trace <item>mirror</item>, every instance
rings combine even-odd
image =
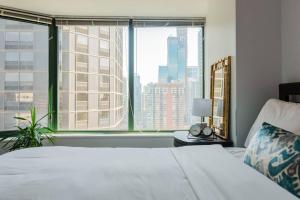
[[[212,102],[212,115],[209,122],[210,126],[214,128],[217,135],[225,139],[229,139],[229,116],[230,108],[229,110],[230,102],[230,83],[231,73],[230,75],[231,67],[231,57],[229,56],[215,63],[211,67],[211,90],[210,95]]]

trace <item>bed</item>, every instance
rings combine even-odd
[[[209,145],[207,146],[190,146],[175,148],[93,148],[67,147],[51,147],[31,148],[12,152],[0,156],[0,200],[52,200],[56,199],[69,200],[92,200],[96,199],[109,200],[121,199],[130,200],[228,200],[264,200],[268,199],[277,200],[292,200],[299,199],[258,172],[246,165],[241,160],[244,148],[231,148],[225,149],[218,145]],[[280,85],[281,98],[292,93],[281,95],[284,86]]]

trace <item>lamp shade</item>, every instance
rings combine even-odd
[[[212,103],[210,99],[206,99],[196,98],[194,99],[193,100],[193,104],[192,115],[200,117],[207,117],[211,116],[212,112]]]

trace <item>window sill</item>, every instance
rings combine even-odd
[[[115,137],[124,138],[168,138],[173,137],[174,133],[175,132],[169,132],[159,133],[155,132],[137,133],[124,132],[116,133],[92,133],[84,132],[78,133],[60,132],[61,133],[56,133],[52,135],[56,138],[102,138],[100,137],[107,138],[117,138]]]

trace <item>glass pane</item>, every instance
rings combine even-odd
[[[36,106],[39,118],[48,112],[48,26],[39,25],[3,19],[0,19],[0,36],[2,39],[0,43],[0,120],[0,131],[7,130],[13,130],[19,122],[14,119],[15,116],[29,117],[29,111],[32,106]],[[34,47],[35,42],[37,44],[46,44],[43,46]],[[46,125],[48,120],[45,118],[42,123]]]
[[[127,130],[128,125],[127,81],[128,67],[127,60],[128,27],[122,26],[59,26],[59,42],[60,46],[59,53],[59,125],[59,129],[64,130]]]
[[[142,27],[140,28],[135,28],[135,40],[136,46],[135,53],[134,98],[134,122],[136,130],[173,130],[188,129],[190,125],[196,122],[200,122],[200,118],[192,116],[192,104],[194,98],[201,98],[203,95],[202,75],[203,69],[203,52],[202,27]]]

